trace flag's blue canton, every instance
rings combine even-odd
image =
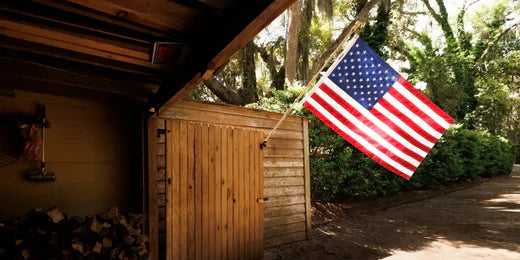
[[[372,108],[392,86],[394,82],[398,79],[399,74],[394,70],[383,60],[361,39],[357,39],[349,51],[337,65],[335,69],[330,73],[329,77],[332,81],[356,100],[368,110]]]

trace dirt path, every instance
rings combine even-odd
[[[484,180],[475,185],[465,185],[460,188],[452,188],[442,193],[436,192],[416,192],[394,197],[356,203],[345,206],[349,208],[334,221],[314,227],[312,240],[274,248],[266,251],[266,259],[378,259],[382,258],[401,259],[520,259],[520,168],[517,166],[512,176],[502,176]]]

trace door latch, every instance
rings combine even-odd
[[[264,198],[259,198],[257,199],[257,203],[264,203],[270,199],[266,197]]]

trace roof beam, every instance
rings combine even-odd
[[[4,85],[10,88],[28,90],[39,92],[45,92],[48,87],[54,85],[52,94],[57,94],[78,93],[79,97],[83,93],[105,93],[125,97],[125,99],[134,99],[138,101],[145,101],[156,92],[158,86],[150,83],[130,81],[125,81],[108,78],[101,78],[91,74],[87,74],[76,71],[70,71],[65,68],[59,68],[19,59],[4,57],[0,57],[0,67],[2,67],[0,74],[3,80]],[[57,93],[61,88],[64,93]],[[4,83],[9,82],[9,84]]]

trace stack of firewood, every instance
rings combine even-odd
[[[148,255],[147,247],[148,237],[142,234],[142,228],[146,218],[142,215],[135,214],[121,215],[116,207],[105,213],[85,218],[75,217],[68,217],[55,207],[46,211],[35,209],[26,214],[23,218],[8,222],[0,220],[0,259],[125,259],[147,259]]]

